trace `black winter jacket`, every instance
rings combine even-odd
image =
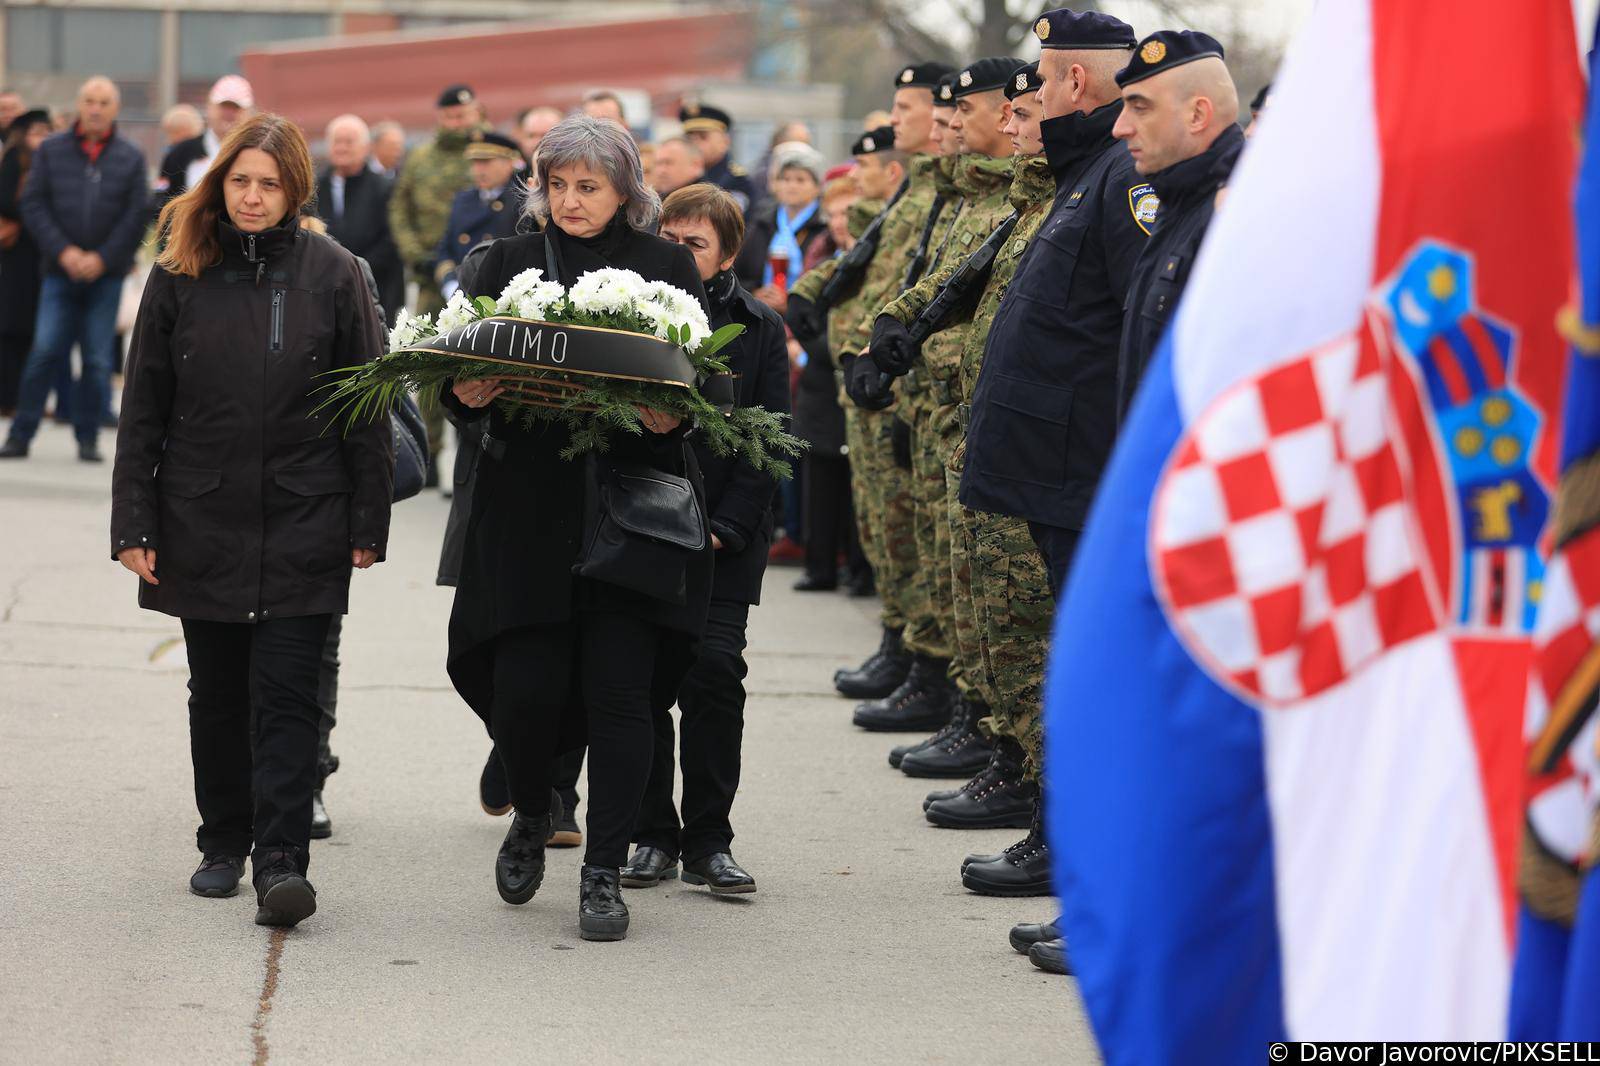
[[[405,270],[389,227],[388,207],[392,183],[381,174],[365,169],[345,181],[342,216],[335,218],[331,184],[332,171],[327,171],[318,179],[315,206],[317,213],[327,225],[329,234],[349,251],[368,262],[376,281],[385,319],[391,324],[405,304]]]
[[[22,217],[50,273],[65,274],[56,260],[67,247],[74,246],[99,254],[105,263],[105,277],[119,278],[128,273],[145,230],[148,190],[145,162],[139,148],[113,130],[97,161],[92,162],[79,144],[74,129],[48,136],[35,154],[22,200]]]
[[[777,231],[777,214],[780,204],[770,199],[746,214],[748,219],[745,238],[737,255],[733,269],[741,285],[752,291],[762,287],[771,242]],[[820,204],[813,214],[797,231],[795,239],[803,251],[815,237],[827,229],[826,215]],[[804,271],[799,271],[788,277],[788,284],[792,286]]]
[[[157,549],[157,585],[139,583],[140,606],[185,618],[237,622],[346,611],[353,548],[386,552],[394,461],[387,417],[348,431],[316,409],[327,371],[368,361],[384,352],[383,332],[357,259],[331,240],[302,231],[293,221],[253,237],[219,222],[222,260],[193,279],[154,269],[146,286],[129,354],[112,485],[111,554],[135,545]]]

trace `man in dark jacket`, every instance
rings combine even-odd
[[[689,101],[680,108],[679,117],[687,139],[699,150],[704,170],[702,180],[728,192],[746,215],[763,198],[763,194],[744,167],[732,162],[730,158],[732,117],[720,108]]]
[[[1048,12],[1034,25],[1041,42],[1041,134],[1058,189],[1050,214],[1022,259],[992,324],[968,416],[967,450],[958,499],[971,510],[1024,518],[1048,568],[1052,593],[1058,597],[1101,472],[1108,461],[1115,431],[1116,371],[1124,302],[1133,268],[1155,218],[1156,196],[1111,131],[1124,107],[1114,77],[1131,59],[1135,39],[1130,26],[1111,16],[1060,9]]]
[[[517,231],[523,200],[523,192],[516,180],[517,169],[523,158],[515,141],[501,133],[474,131],[464,153],[470,167],[472,187],[455,193],[441,241],[434,252],[433,277],[442,297],[447,300],[460,287],[458,264],[474,248],[483,242],[513,235]]]
[[[33,346],[24,369],[16,416],[0,458],[26,458],[59,366],[76,343],[82,348],[84,367],[74,421],[81,461],[102,462],[97,443],[101,414],[106,408],[121,290],[145,228],[148,191],[144,160],[137,146],[115,132],[121,94],[109,79],[95,76],[84,83],[77,96],[77,120],[72,128],[45,139],[35,155],[22,201],[23,223],[40,249],[47,271],[41,287]]]
[[[392,181],[370,168],[370,133],[365,122],[351,113],[332,119],[325,132],[330,165],[317,181],[315,208],[331,234],[342,246],[370,264],[388,324],[392,325],[405,302],[405,271],[389,228],[388,205]]]
[[[681,855],[686,883],[706,884],[714,894],[754,893],[757,883],[732,859],[730,813],[739,778],[747,666],[743,658],[750,605],[758,604],[773,528],[777,479],[736,456],[717,456],[696,437],[695,451],[702,473],[715,555],[711,605],[697,660],[679,688],[678,703],[681,715],[682,823],[673,804],[673,732],[670,713],[663,709],[656,715],[656,745],[649,784],[640,808],[634,838],[638,847],[621,877],[624,886],[644,888],[676,875]],[[699,183],[672,194],[663,206],[660,235],[691,248],[707,290],[713,329],[737,322],[746,331],[721,353],[736,376],[736,405],[787,413],[790,407],[786,330],[778,314],[742,288],[731,268],[744,234],[740,210],[730,193]]]
[[[253,90],[249,82],[239,75],[224,75],[212,86],[208,98],[204,129],[200,134],[173,144],[163,156],[151,201],[151,218],[155,218],[166,204],[198,183],[219,150],[221,143],[239,122],[249,118],[254,110]]]
[[[1159,31],[1141,42],[1130,65],[1116,77],[1123,90],[1124,109],[1112,133],[1127,144],[1138,172],[1150,181],[1161,205],[1152,234],[1135,267],[1126,306],[1118,370],[1118,414],[1125,417],[1140,380],[1174,313],[1213,214],[1217,191],[1227,179],[1245,141],[1237,122],[1239,108],[1236,88],[1224,62],[1222,46],[1206,34],[1189,31]]]

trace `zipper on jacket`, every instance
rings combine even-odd
[[[284,294],[283,290],[274,290],[271,308],[271,320],[269,336],[269,351],[276,352],[281,352],[283,348],[283,302]]]

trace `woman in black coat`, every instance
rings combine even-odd
[[[297,126],[275,115],[259,115],[232,131],[200,183],[164,207],[159,226],[167,241],[144,291],[129,358],[113,475],[111,555],[140,577],[139,604],[182,619],[190,669],[190,731],[203,860],[190,883],[198,896],[232,896],[251,852],[258,924],[294,925],[315,911],[315,893],[306,878],[319,737],[318,681],[322,652],[333,616],[345,613],[352,568],[367,568],[384,556],[389,521],[393,460],[387,419],[345,430],[315,411],[326,372],[364,362],[383,350],[383,331],[356,259],[329,239],[302,231],[297,220],[314,192],[310,155]]]
[[[583,529],[587,463],[560,457],[570,432],[553,421],[531,423],[494,405],[502,390],[493,380],[458,382],[442,391],[443,401],[462,419],[488,419],[450,625],[448,671],[460,695],[487,723],[503,763],[516,813],[496,861],[496,887],[507,902],[527,903],[542,882],[555,757],[588,741],[590,802],[580,894],[580,933],[584,939],[616,940],[626,936],[628,916],[618,881],[653,756],[653,708],[671,706],[704,627],[711,582],[711,543],[690,558],[683,605],[573,575]],[[534,267],[569,287],[590,270],[618,266],[674,285],[705,301],[691,253],[646,231],[659,211],[631,138],[616,124],[576,115],[555,126],[542,142],[529,187],[528,210],[544,224],[544,232],[504,238],[489,246],[468,294],[498,296],[513,276]],[[689,478],[703,498],[697,466],[684,440],[689,427],[662,413],[641,408],[642,435],[616,433],[607,456]]]
[[[39,249],[21,220],[20,202],[32,154],[51,131],[50,117],[44,110],[24,112],[8,129],[0,162],[0,417],[15,413],[21,376],[32,344],[41,280]]]

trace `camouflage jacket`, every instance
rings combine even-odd
[[[1010,196],[1017,162],[1013,157],[998,159],[971,154],[962,156],[956,170],[956,183],[966,203],[949,237],[948,246],[935,270],[884,308],[883,312],[909,325],[936,294],[940,287],[1014,209]],[[979,295],[975,295],[966,306],[955,310],[942,329],[929,337],[922,347],[919,377],[927,373],[934,405],[945,406],[961,401],[950,397],[950,384],[959,374],[962,353],[974,326],[983,327],[972,315]]]
[[[835,349],[835,358],[859,354],[869,343],[872,322],[879,308],[899,295],[909,265],[937,194],[935,178],[938,160],[930,155],[912,156],[908,190],[890,210],[881,229],[877,251],[867,270],[859,293],[861,312],[854,328]]]
[[[471,183],[470,166],[463,153],[473,131],[438,130],[431,141],[419,146],[408,155],[392,189],[389,206],[390,227],[402,260],[409,271],[423,284],[430,285],[432,281],[428,267],[442,238],[455,195]]]

